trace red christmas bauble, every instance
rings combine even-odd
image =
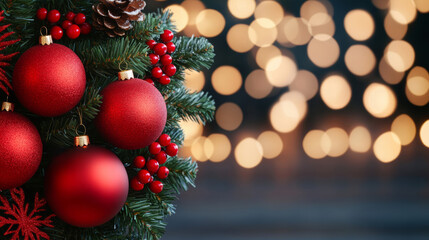
[[[108,85],[101,93],[103,97],[103,102],[101,106],[100,111],[95,121],[95,124],[99,131],[109,142],[117,147],[125,149],[139,149],[147,146],[156,140],[162,132],[165,126],[167,114],[166,105],[163,97],[156,87],[145,81],[137,78],[121,81],[116,81]]]
[[[43,148],[40,136],[36,128],[31,121],[18,113],[1,111],[0,114],[0,170],[0,190],[11,189],[22,185],[30,179],[38,169],[42,156]]]
[[[61,115],[71,110],[80,100],[84,93],[86,82],[85,69],[79,57],[70,49],[62,45],[53,43],[49,45],[38,45],[29,49],[21,55],[14,68],[12,84],[16,95],[21,104],[33,113],[43,116],[56,116]]]
[[[54,158],[51,165],[48,170],[45,181],[45,191],[47,202],[54,213],[61,219],[69,224],[79,227],[91,227],[98,226],[112,219],[120,210],[124,204],[127,198],[129,188],[128,177],[126,170],[123,164],[115,154],[103,148],[91,145],[86,148],[73,148],[65,152]]]

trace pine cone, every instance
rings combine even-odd
[[[107,35],[111,37],[120,36],[124,36],[126,31],[130,30],[132,27],[131,21],[144,21],[144,15],[142,11],[146,5],[145,0],[100,0],[100,2],[92,6],[93,10],[93,24],[96,29],[99,30],[105,31]]]

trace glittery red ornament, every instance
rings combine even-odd
[[[12,84],[16,95],[21,104],[33,113],[43,116],[57,116],[65,113],[71,110],[80,100],[84,93],[86,82],[85,69],[80,59],[71,49],[59,44],[52,43],[48,45],[38,45],[29,49],[21,55],[14,68]]]
[[[120,148],[127,149],[139,149],[147,146],[156,140],[162,132],[165,126],[167,114],[166,105],[163,97],[156,87],[143,80],[132,77],[128,80],[116,81],[108,85],[101,93],[103,97],[103,102],[101,106],[100,111],[95,121],[95,124],[101,134],[105,137],[107,141]]]
[[[2,111],[0,113],[0,168],[0,190],[5,190],[20,186],[29,180],[37,170],[41,160],[43,148],[40,136],[35,126],[26,118],[18,113]]]
[[[79,227],[91,227],[98,226],[110,220],[120,211],[126,200],[129,188],[129,182],[126,170],[123,164],[115,154],[103,148],[91,145],[86,148],[76,147],[65,152],[54,158],[50,167],[49,167],[45,181],[45,193],[48,204],[57,217],[70,224]]]

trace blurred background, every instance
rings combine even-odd
[[[429,239],[429,118],[426,105],[429,101],[429,28],[429,0],[265,0],[221,0],[217,1],[181,0],[167,1],[148,1],[147,12],[163,7],[173,12],[179,35],[204,36],[213,43],[217,55],[211,70],[204,72],[187,72],[186,83],[191,90],[211,92],[217,102],[216,120],[207,126],[189,122],[182,122],[186,135],[185,145],[179,153],[199,161],[200,169],[196,188],[182,194],[177,202],[177,213],[168,219],[167,231],[163,240],[196,239],[250,240],[259,239]]]

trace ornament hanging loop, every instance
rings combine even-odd
[[[75,131],[76,135],[75,140],[75,146],[78,147],[86,148],[89,144],[89,138],[86,134],[86,127],[83,123],[83,119],[81,110],[78,107],[77,113],[78,111],[79,119],[79,125],[76,126]],[[81,126],[83,130],[83,134],[79,134],[79,129]]]
[[[48,34],[48,30],[46,26],[42,26],[40,29],[40,35],[43,36],[47,36]],[[42,31],[43,31],[43,29],[45,33],[44,35]]]
[[[127,70],[128,68],[128,63],[124,60],[126,59],[122,59],[119,63],[119,65],[118,66],[120,71],[124,71],[124,69]],[[123,69],[121,68],[123,67],[121,67],[123,63],[125,64],[125,68]]]
[[[52,36],[50,35],[48,35],[48,30],[44,25],[42,28],[41,26],[40,32],[41,36],[39,38],[39,44],[44,45],[49,45],[53,43]],[[43,29],[45,32],[45,34],[43,34]]]

